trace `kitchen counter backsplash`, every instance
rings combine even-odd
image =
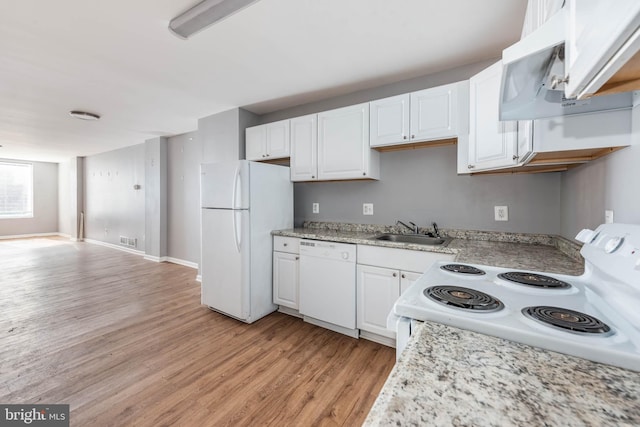
[[[511,243],[518,243],[538,245],[553,246],[566,255],[576,261],[583,262],[583,259],[580,253],[581,246],[560,236],[545,234],[520,233],[489,231],[446,229],[439,229],[440,235],[446,237],[450,237],[456,239]],[[323,230],[337,232],[362,233],[380,234],[385,233],[410,234],[409,230],[402,226],[395,226],[371,224],[364,224],[310,221],[306,221],[302,224],[304,229],[317,230]],[[419,227],[419,233],[422,234],[433,232],[433,228],[429,227]]]

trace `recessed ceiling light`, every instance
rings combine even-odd
[[[69,113],[72,117],[77,118],[83,120],[99,120],[100,116],[99,115],[83,111],[75,110],[69,112]]]

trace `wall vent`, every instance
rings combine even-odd
[[[120,244],[129,247],[136,248],[137,246],[137,239],[123,236],[120,236]]]

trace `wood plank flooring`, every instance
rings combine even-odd
[[[200,306],[200,286],[195,280],[195,270],[174,264],[152,262],[135,255],[95,245],[53,238],[0,241],[0,403],[70,403],[72,426],[128,426],[361,425],[394,363],[394,349],[364,340],[356,340],[306,323],[284,314],[274,313],[249,326]]]

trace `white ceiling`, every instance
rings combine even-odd
[[[392,82],[413,78],[494,57],[519,37],[527,0],[263,0],[184,41],[174,36],[166,28],[171,19],[197,2],[193,0],[113,0],[100,2],[83,0],[21,0],[0,2],[0,146],[0,157],[58,162],[140,143],[157,136],[168,136],[196,130],[198,118],[239,106],[260,114]],[[97,123],[70,118],[69,110],[85,110],[103,116]]]

